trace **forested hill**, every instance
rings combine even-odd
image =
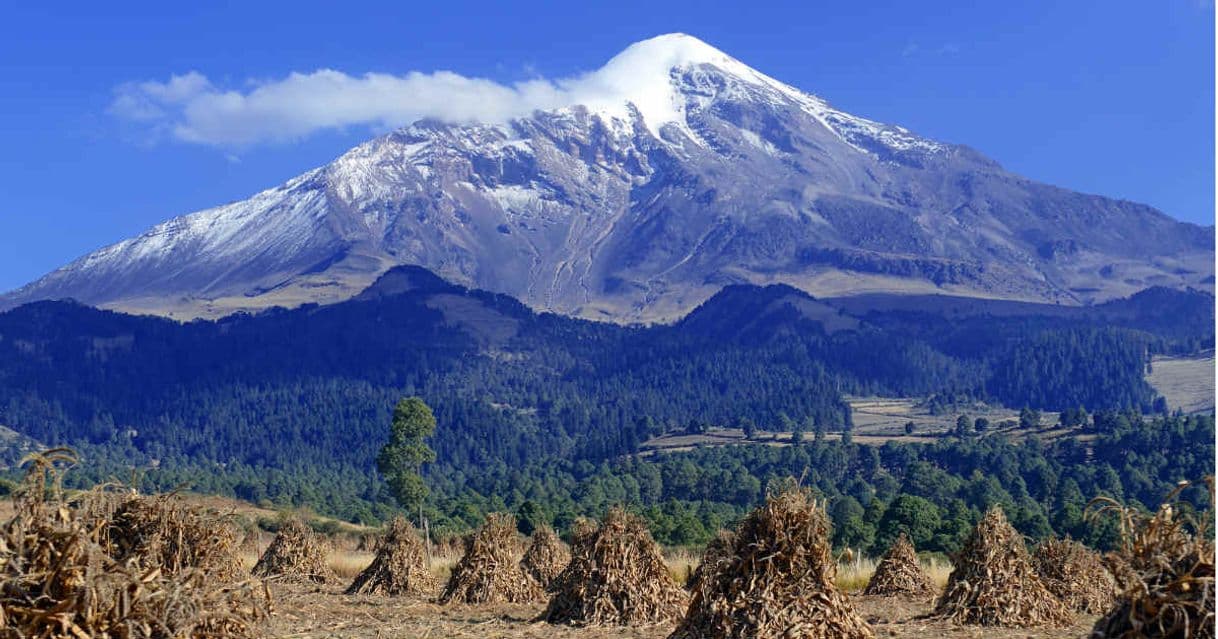
[[[67,302],[38,302],[0,314],[0,423],[46,444],[69,444],[86,450],[98,475],[131,465],[154,465],[159,481],[199,482],[201,468],[218,489],[250,498],[291,494],[291,499],[350,516],[355,505],[384,502],[371,460],[385,437],[390,407],[402,395],[421,395],[438,416],[436,476],[464,478],[469,485],[550,459],[580,460],[595,464],[633,452],[648,437],[695,423],[726,424],[745,417],[765,426],[786,417],[840,431],[851,424],[843,393],[986,398],[1015,407],[1154,410],[1156,398],[1141,377],[1148,353],[1213,346],[1213,296],[1198,292],[1152,292],[1108,305],[1076,310],[1030,306],[1022,311],[953,313],[895,308],[851,308],[837,300],[816,300],[790,287],[730,287],[673,326],[627,327],[535,313],[511,297],[453,286],[417,266],[392,270],[361,295],[348,302],[180,324],[164,319],[117,314]]]

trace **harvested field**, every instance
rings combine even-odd
[[[0,526],[0,637],[13,637],[259,637],[271,603],[261,581],[232,582],[230,575],[180,543],[182,539],[166,539],[167,531],[186,536],[196,535],[189,527],[199,525],[204,537],[215,527],[205,514],[172,510],[175,518],[164,523],[122,520],[115,524],[101,514],[114,503],[124,508],[137,501],[141,508],[158,509],[168,504],[159,500],[145,501],[130,493],[116,499],[99,489],[86,493],[82,499],[69,503],[61,489],[60,470],[76,463],[75,454],[62,448],[30,456],[27,477],[15,496],[15,515]]]
[[[919,405],[920,400],[911,398],[883,397],[848,397],[854,426],[855,439],[861,436],[886,437],[897,439],[906,439],[904,428],[907,422],[915,423],[915,435],[907,441],[924,441],[926,437],[952,432],[958,415],[966,413],[973,418],[984,417],[994,425],[1007,420],[1018,420],[1018,411],[979,403],[956,411],[949,411],[935,416],[924,406]]]
[[[1018,410],[978,403],[934,416],[917,398],[886,397],[845,397],[851,408],[854,425],[851,437],[855,443],[876,446],[881,446],[890,441],[906,443],[930,443],[954,431],[957,418],[963,413],[974,419],[983,417],[990,421],[991,427],[987,434],[1020,439],[1032,436],[1049,440],[1069,436],[1085,440],[1089,437],[1074,429],[1054,428],[1056,414],[1044,412],[1039,429],[999,428],[1001,422],[1018,422]],[[787,446],[791,444],[792,433],[777,431],[763,431],[752,440],[746,439],[741,429],[713,427],[700,434],[672,432],[654,437],[643,443],[640,449],[643,456],[692,450],[704,446],[758,445]],[[826,433],[826,441],[841,440],[841,432]],[[905,425],[911,421],[916,426],[913,434],[905,434]],[[814,433],[804,433],[805,440],[812,438]]]
[[[323,585],[272,583],[275,603],[269,635],[273,637],[318,638],[326,637],[428,639],[456,638],[481,639],[659,639],[667,637],[676,627],[676,621],[652,625],[590,626],[555,625],[535,622],[546,606],[545,602],[521,604],[435,604],[441,589],[437,586],[431,593],[393,597],[381,595],[345,595],[343,584]],[[933,602],[900,596],[876,597],[858,595],[856,590],[849,593],[851,603],[878,636],[915,639],[1060,639],[1085,637],[1096,620],[1096,615],[1078,615],[1070,627],[1013,629],[992,627],[982,629],[922,618],[932,611]],[[875,565],[869,560],[856,560],[838,566],[838,583],[855,583],[859,591],[867,582]],[[351,550],[331,555],[331,565],[372,561],[369,554]],[[441,584],[458,557],[438,555],[431,570]],[[687,551],[669,553],[665,561],[670,572],[684,573],[689,562]],[[947,579],[948,568],[938,562],[922,564],[940,587]],[[585,525],[585,534],[595,533],[595,526]]]
[[[675,628],[675,623],[635,626],[575,626],[534,622],[544,609],[544,604],[493,604],[440,606],[421,597],[390,597],[371,595],[345,596],[339,586],[325,586],[320,589],[298,584],[273,584],[276,605],[271,619],[270,636],[298,639],[346,638],[355,639],[391,638],[400,639],[665,639]],[[931,612],[931,603],[899,597],[851,596],[851,601],[860,615],[868,621],[878,637],[905,639],[1076,639],[1087,636],[1096,616],[1079,616],[1074,624],[1065,628],[1038,628],[1022,629],[969,627],[919,618]]]
[[[126,518],[123,541],[109,548],[78,536],[110,530],[111,526],[85,527],[58,509],[52,499],[34,520],[29,505],[14,510],[24,523],[10,522],[4,530],[6,582],[4,611],[10,624],[23,624],[24,631],[63,634],[65,626],[37,626],[33,623],[93,623],[80,627],[96,631],[137,620],[168,636],[365,637],[515,639],[552,638],[565,639],[646,639],[670,636],[677,628],[677,619],[619,625],[555,625],[537,621],[548,606],[543,600],[524,603],[437,604],[442,576],[460,566],[455,557],[439,554],[430,569],[432,586],[404,595],[344,594],[345,583],[271,580],[265,588],[256,582],[221,585],[217,574],[198,567],[200,555],[183,546],[147,541],[161,534],[201,535],[203,545],[217,533],[229,551],[250,566],[270,537],[241,549],[229,545],[228,532],[214,533],[221,520],[207,521],[206,534],[184,528],[172,521],[153,525],[150,517]],[[1079,614],[1068,627],[1022,629],[988,628],[984,631],[930,618],[931,602],[908,597],[872,597],[850,594],[849,603],[878,636],[926,639],[964,639],[984,636],[1002,639],[1053,639],[1084,636],[1098,617]],[[77,616],[29,616],[25,611],[36,607],[17,604],[15,598],[31,594],[28,581],[10,573],[45,553],[73,568],[61,575],[74,583],[89,579],[98,598],[78,600],[94,607],[80,609]],[[628,524],[628,517],[615,512],[600,530],[584,521],[573,534],[573,555],[593,562],[606,552],[606,542],[616,539],[618,549],[660,550],[652,544],[633,544],[645,535],[605,535],[605,529]],[[328,551],[328,566],[369,567],[375,557],[355,543],[333,545],[319,538]],[[677,548],[668,558],[651,563],[647,574],[670,574],[691,564],[689,550]],[[866,583],[871,562],[855,560],[843,566],[826,565],[826,572],[848,573],[850,583]],[[164,571],[138,570],[139,563],[150,560],[179,566],[177,578]],[[105,609],[107,596],[127,592],[131,608]],[[172,512],[176,502],[173,498],[153,497],[141,505]],[[112,493],[98,500],[120,495],[109,507],[111,513],[130,512],[119,508],[132,494]],[[46,483],[23,494],[56,494]],[[110,552],[132,554],[127,564],[115,563]],[[42,526],[48,526],[42,541],[30,546]],[[514,557],[520,557],[519,537],[513,541]],[[190,522],[195,513],[179,517],[179,522]],[[76,567],[73,556],[85,563]],[[126,622],[114,611],[128,615]]]

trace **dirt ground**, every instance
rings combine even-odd
[[[472,638],[481,639],[540,639],[544,638],[583,639],[663,639],[674,629],[671,624],[642,627],[594,627],[580,628],[532,621],[543,611],[544,604],[524,605],[440,606],[420,598],[343,595],[341,585],[318,587],[275,585],[273,589],[275,599],[270,631],[272,637],[311,638],[328,637],[406,639]],[[998,638],[1021,639],[1078,638],[1087,636],[1095,617],[1080,616],[1072,627],[1057,629],[1008,629],[962,626],[916,619],[931,610],[931,603],[895,598],[852,596],[851,600],[872,626],[877,637],[932,639]]]

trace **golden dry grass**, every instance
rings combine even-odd
[[[345,580],[352,579],[368,566],[370,565],[374,557],[373,552],[351,550],[332,553],[328,558],[328,564],[335,574]]]
[[[876,570],[877,559],[857,559],[853,561],[838,561],[837,587],[848,593],[860,593]],[[363,550],[339,550],[331,551],[327,564],[342,578],[353,578],[373,561],[373,554]],[[664,562],[675,582],[683,584],[698,566],[700,557],[687,548],[670,548],[664,550]],[[921,565],[934,582],[935,588],[942,588],[946,585],[951,569],[949,562],[935,557],[921,557]],[[434,552],[431,557],[431,571],[441,583],[446,580],[461,556]],[[249,570],[258,559],[258,554],[247,551],[241,554],[241,564]]]
[[[684,547],[665,548],[663,554],[669,573],[678,584],[684,585],[700,564],[700,551]]]
[[[863,558],[850,561],[841,561],[838,565],[836,584],[845,592],[861,592],[874,572],[879,559]],[[689,575],[699,566],[700,558],[695,551],[685,547],[671,547],[665,549],[663,555],[669,573],[677,583],[684,584]],[[372,552],[347,549],[337,549],[328,556],[328,563],[335,573],[344,578],[352,578],[372,561]],[[445,553],[433,546],[431,570],[442,583],[450,576],[452,567],[459,561],[460,556],[452,553]],[[942,559],[921,557],[920,564],[940,589],[946,584],[952,568],[949,562]],[[242,565],[249,570],[257,560],[258,554],[253,552],[241,552]]]
[[[839,562],[837,577],[837,586],[847,592],[861,592],[864,588],[874,573],[879,561],[878,558],[865,558],[852,561]],[[951,564],[943,559],[921,557],[919,562],[923,570],[928,574],[935,585],[936,589],[941,590],[946,584],[952,569]]]
[[[838,588],[848,592],[861,592],[872,576],[878,563],[878,559],[863,558],[850,561],[839,561],[836,582]],[[683,547],[665,549],[664,558],[670,573],[678,583],[684,584],[700,564],[700,556],[693,550]],[[932,557],[921,557],[920,564],[930,577],[938,590],[945,586],[952,569],[951,564],[943,559]]]

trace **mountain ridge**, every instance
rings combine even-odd
[[[132,468],[160,468],[162,480],[179,486],[184,469],[206,469],[202,482],[225,480],[225,490],[254,494],[289,477],[309,491],[325,476],[338,505],[369,497],[367,481],[394,405],[403,395],[420,395],[436,412],[438,425],[433,441],[439,462],[435,477],[486,482],[510,468],[584,461],[593,465],[636,452],[648,438],[684,430],[691,423],[730,425],[743,416],[772,431],[789,418],[843,430],[853,419],[845,395],[917,398],[941,404],[982,400],[1011,407],[1166,410],[1144,378],[1148,352],[1187,354],[1213,348],[1214,297],[1207,292],[1155,289],[1128,299],[1084,308],[955,298],[907,307],[904,299],[872,300],[872,308],[859,307],[857,298],[816,299],[788,285],[727,287],[675,325],[624,326],[535,311],[507,295],[452,284],[416,266],[390,270],[360,296],[337,304],[278,308],[190,322],[100,310],[77,303],[39,301],[0,313],[0,422],[32,441],[81,449],[98,481]]]
[[[672,34],[634,44],[581,82],[598,98],[501,123],[459,124],[424,120],[359,145],[330,163],[242,201],[172,219],[139,236],[104,248],[0,298],[0,309],[36,299],[71,297],[99,306],[180,317],[218,317],[237,310],[341,301],[359,293],[394,264],[417,264],[463,285],[509,294],[536,309],[618,322],[675,320],[730,283],[789,284],[819,297],[876,292],[938,293],[1079,305],[1103,301],[1156,285],[1213,289],[1213,229],[1179,222],[1145,205],[1076,193],[1021,178],[965,146],[932,142],[900,128],[852,116],[753,69],[691,36]]]

